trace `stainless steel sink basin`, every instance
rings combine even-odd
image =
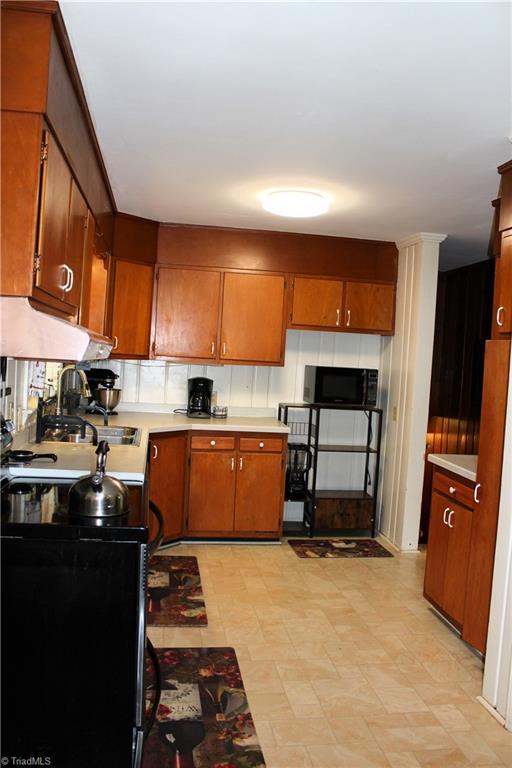
[[[97,426],[98,440],[107,440],[110,445],[126,445],[139,446],[141,437],[141,430],[133,427],[121,426]],[[80,438],[79,434],[67,434],[57,433],[55,436],[46,438],[43,442],[59,442],[81,444],[91,444],[93,437],[90,429],[88,427],[85,438]]]

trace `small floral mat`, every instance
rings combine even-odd
[[[148,610],[147,621],[148,625],[165,627],[186,626],[191,627],[207,625],[207,618],[197,558],[193,556],[159,556],[152,558],[149,565],[148,580]]]
[[[155,722],[145,743],[142,768],[160,768],[177,765],[198,768],[265,768],[265,763],[253,722],[234,648],[161,648],[156,650],[160,665],[162,682],[162,692]],[[146,689],[148,716],[151,709],[154,687],[153,668],[148,659]]]
[[[383,546],[373,539],[289,539],[288,542],[299,558],[351,558],[374,557],[393,557],[392,553],[387,550]]]

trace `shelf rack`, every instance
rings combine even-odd
[[[317,533],[316,521],[318,504],[331,503],[333,507],[346,505],[370,507],[369,526],[364,528],[371,531],[371,536],[375,537],[376,516],[382,425],[382,410],[376,407],[323,404],[291,403],[279,403],[278,418],[290,427],[290,437],[300,436],[304,438],[312,457],[310,473],[311,477],[304,502],[303,526],[311,537]],[[316,488],[317,480],[318,461],[320,453],[344,454],[365,453],[363,482],[360,490],[320,490]],[[341,411],[362,413],[367,419],[366,443],[362,445],[348,444],[328,444],[319,442],[321,415],[329,411]],[[303,421],[290,420],[290,411],[300,409],[307,411],[307,419]],[[370,468],[370,458],[374,455],[373,472]],[[367,491],[371,483],[373,491],[372,495]],[[331,532],[341,530],[329,528]]]

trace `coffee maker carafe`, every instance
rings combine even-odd
[[[196,377],[188,379],[188,389],[187,416],[193,418],[210,418],[211,414],[211,404],[212,398],[213,380],[202,377]]]
[[[285,499],[292,501],[303,501],[306,497],[308,484],[307,479],[308,473],[311,466],[311,451],[305,443],[288,443],[288,455],[286,475]]]

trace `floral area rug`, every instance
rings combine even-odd
[[[288,542],[299,558],[351,558],[374,557],[393,557],[392,553],[386,549],[376,541],[372,539],[311,539],[289,539]]]
[[[192,556],[160,556],[151,558],[148,574],[148,610],[147,621],[148,625],[166,627],[185,626],[190,627],[207,625],[207,618],[197,558]]]
[[[176,765],[191,768],[265,768],[265,763],[254,726],[234,648],[161,648],[156,650],[161,669],[162,687],[160,702],[155,721],[144,747],[142,768],[162,768]],[[148,716],[153,699],[154,685],[153,668],[148,659],[146,689]]]

